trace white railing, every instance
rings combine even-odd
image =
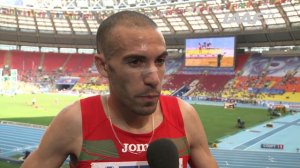
[[[27,127],[36,128],[46,129],[48,127],[46,126],[41,125],[26,123],[16,122],[12,121],[0,120],[0,124],[7,125],[14,125]]]

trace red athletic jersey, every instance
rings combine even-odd
[[[117,168],[125,166],[132,168],[137,168],[141,167],[145,168],[149,167],[147,161],[146,156],[147,144],[152,135],[152,132],[143,134],[135,134],[122,130],[115,126],[114,129],[118,137],[123,144],[123,147],[116,138],[110,124],[110,122],[105,113],[102,104],[100,95],[87,98],[80,100],[81,105],[82,121],[83,142],[81,152],[76,165],[70,164],[70,167],[83,168]],[[160,96],[160,103],[164,118],[162,123],[155,129],[152,141],[161,138],[167,138],[173,141],[177,147],[180,159],[180,167],[186,168],[189,157],[189,147],[187,141],[182,117],[177,98],[169,96]]]

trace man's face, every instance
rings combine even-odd
[[[113,29],[111,38],[113,38],[116,46],[112,48],[116,49],[111,53],[114,53],[106,63],[108,67],[107,70],[110,86],[110,90],[112,98],[118,101],[119,104],[136,114],[141,115],[147,115],[151,114],[155,111],[161,90],[162,81],[165,70],[165,61],[167,54],[164,40],[162,34],[155,29],[149,27],[143,28],[123,26],[118,26]]]

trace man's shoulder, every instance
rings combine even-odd
[[[167,103],[168,104],[172,103],[176,103],[181,107],[185,107],[183,108],[188,107],[192,107],[188,102],[180,98],[175,96],[166,95],[162,95],[161,94],[160,99],[163,100],[163,103]]]
[[[183,116],[187,115],[191,115],[191,114],[195,113],[195,108],[188,102],[178,97],[172,96],[171,95],[172,99],[173,99],[177,101],[178,107],[179,107],[181,112],[183,115]]]
[[[80,114],[80,109],[81,111],[80,104],[80,100],[78,100],[69,105],[63,108],[61,112],[60,112],[58,116],[62,117],[63,118],[67,118],[71,119],[77,116],[76,114]]]

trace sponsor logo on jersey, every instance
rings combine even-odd
[[[122,151],[123,153],[132,152],[143,152],[147,151],[148,145],[149,144],[132,144],[124,143],[123,146]]]

